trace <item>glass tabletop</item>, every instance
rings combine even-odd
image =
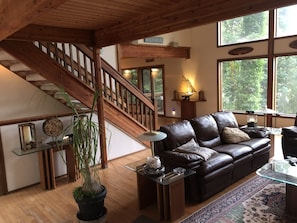
[[[183,169],[185,170],[181,173],[178,173],[173,170],[168,171],[163,174],[159,176],[155,176],[147,175],[144,170],[143,168],[139,167],[137,170],[137,174],[139,174],[148,178],[153,181],[162,185],[168,185],[180,179],[185,178],[196,173],[196,171],[189,169]]]
[[[145,165],[147,159],[146,158],[136,161],[134,161],[125,165],[126,168],[133,171],[137,171],[137,169],[143,167],[141,166]]]
[[[50,149],[54,148],[59,149],[63,148],[63,146],[69,145],[69,142],[63,143],[59,142],[51,142],[44,144],[42,144],[38,146],[35,148],[30,149],[26,150],[22,150],[21,148],[17,148],[11,151],[16,155],[19,156],[29,155],[28,154],[36,153],[41,151]]]
[[[297,166],[291,165],[288,160],[274,160],[271,162],[266,164],[255,172],[260,176],[270,179],[280,182],[290,184],[296,186],[297,186]]]

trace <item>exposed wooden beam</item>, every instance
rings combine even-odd
[[[6,27],[0,29],[0,41],[22,28],[26,26],[32,22],[39,16],[43,13],[55,8],[67,0],[40,0],[36,1],[28,0],[7,0],[1,1],[0,8],[0,27]]]
[[[132,18],[131,20],[118,23],[115,25],[100,29],[95,32],[95,43],[97,47],[102,47],[119,43],[127,42],[138,39],[171,32],[206,24],[258,12],[285,6],[289,5],[296,4],[296,0],[264,0],[242,1],[238,2],[238,0],[219,0],[214,2],[207,0],[185,0],[180,4],[176,4],[168,8],[164,11],[157,10],[154,12],[146,14],[140,17]]]
[[[34,40],[52,42],[50,41],[57,42],[66,42],[71,43],[84,44],[90,46],[94,45],[93,36],[93,32],[91,31],[85,30],[81,30],[65,28],[52,27],[35,25],[29,25],[15,33],[7,38],[7,39],[12,40],[21,40],[36,41]]]
[[[122,44],[121,46],[120,44],[119,57],[122,58],[184,58],[189,59],[190,57],[190,47],[180,47],[162,46],[142,45],[127,45]]]

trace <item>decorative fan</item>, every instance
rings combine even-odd
[[[48,136],[56,137],[60,135],[63,131],[63,125],[62,121],[57,118],[48,118],[50,119],[46,119],[43,124],[43,129],[44,133]]]

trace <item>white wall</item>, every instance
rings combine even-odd
[[[164,37],[164,46],[171,41],[179,42],[179,46],[191,46],[190,59],[174,59],[170,58],[166,59],[160,59],[156,58],[154,62],[146,63],[144,59],[122,59],[120,62],[121,69],[125,69],[135,67],[160,65],[163,64],[165,65],[165,106],[165,116],[172,116],[171,111],[174,107],[176,111],[176,117],[180,117],[180,103],[176,101],[172,101],[173,95],[173,91],[179,89],[179,84],[181,81],[181,76],[183,75],[190,80],[197,91],[203,90],[205,93],[206,102],[196,102],[196,112],[197,116],[203,115],[218,111],[219,98],[218,97],[218,72],[217,61],[220,59],[226,59],[234,57],[234,56],[228,54],[228,51],[235,48],[245,46],[253,47],[254,50],[244,56],[249,57],[267,55],[268,53],[268,41],[261,41],[253,43],[239,44],[235,46],[217,47],[217,24],[215,23],[210,24],[160,36]],[[281,38],[276,40],[275,49],[275,53],[296,52],[296,49],[291,49],[288,44],[297,37],[289,37],[287,38]],[[279,127],[291,125],[293,124],[292,119],[279,118],[276,125]],[[246,123],[246,115],[237,115],[241,123]],[[259,121],[263,123],[263,118],[259,116]],[[191,99],[197,98],[197,94],[191,97]],[[143,43],[140,39],[138,42],[142,44]]]
[[[108,61],[108,62],[114,69],[118,70],[118,66],[117,51],[116,45],[112,45],[112,46],[105,47],[101,49],[101,56],[104,60]]]
[[[11,72],[4,67],[0,65],[0,119],[1,121],[40,116],[51,116],[55,117],[58,114],[70,112],[71,110],[42,91],[27,82],[15,74]],[[17,156],[11,151],[20,147],[18,124],[10,125],[1,126],[0,130],[2,137],[2,145],[4,152],[4,156],[7,180],[8,187],[8,191],[12,191],[30,185],[40,182],[38,157],[36,153],[23,156]],[[112,159],[144,149],[144,146],[131,138],[113,126],[106,122],[107,130],[107,134],[111,135],[110,144],[108,151],[108,159]],[[103,48],[102,56],[117,70],[117,66],[116,46]],[[55,153],[55,173],[57,177],[66,174],[66,167],[60,153],[64,156],[64,152]],[[44,120],[35,122],[37,134],[37,142],[44,143],[51,141],[51,138],[45,135],[42,130],[42,124]],[[64,123],[64,127],[69,125],[70,117],[64,117],[60,118]]]
[[[0,102],[1,106],[0,113],[0,119],[1,121],[21,118],[38,116],[63,113],[69,112],[68,108],[62,104],[46,94],[42,91],[32,85],[28,83],[20,77],[0,65]]]
[[[12,191],[18,189],[40,182],[39,162],[38,157],[38,153],[27,154],[20,157],[11,151],[16,150],[21,150],[18,128],[18,124],[10,125],[2,126],[0,130],[2,138],[2,144],[4,151],[5,166],[7,179],[8,191]],[[143,150],[145,147],[119,130],[114,126],[107,122],[106,121],[107,143],[108,146],[107,151],[108,160],[114,159],[128,154]],[[54,152],[54,159],[55,175],[56,177],[64,175],[67,173],[65,162],[65,151]],[[45,144],[54,140],[56,140],[44,134],[42,127],[44,120],[31,122],[35,124],[36,132],[36,140],[38,145]],[[63,123],[65,130],[70,125],[71,117],[61,117],[59,118]],[[93,121],[97,122],[98,118],[94,114]],[[100,153],[98,153],[97,161],[100,163]],[[100,152],[100,145],[98,141],[98,149]],[[71,134],[71,131],[67,132]]]

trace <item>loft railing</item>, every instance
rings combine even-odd
[[[117,109],[121,111],[134,120],[149,129],[154,129],[156,125],[157,111],[153,102],[144,95],[139,89],[135,87],[120,74],[111,66],[106,61],[101,58],[101,75],[103,86],[101,86],[104,99]],[[75,45],[67,43],[39,42],[34,42],[34,45],[40,49],[44,53],[57,62],[69,72],[83,83],[94,89],[95,83],[95,70],[92,50],[82,45]]]

